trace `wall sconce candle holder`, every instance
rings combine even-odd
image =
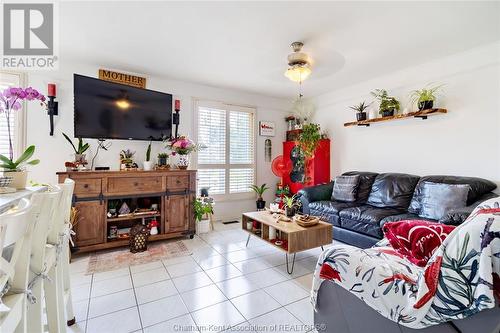
[[[50,121],[50,136],[54,136],[54,119],[53,117],[58,115],[58,103],[59,102],[55,101],[56,95],[56,88],[55,84],[49,84],[48,87],[48,100],[47,105],[48,113]]]

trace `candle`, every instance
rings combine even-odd
[[[180,101],[181,100],[177,99],[175,101],[175,111],[180,111]]]
[[[55,97],[56,95],[56,85],[52,83],[49,83],[48,86],[48,96],[50,96]]]

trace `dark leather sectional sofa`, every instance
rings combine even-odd
[[[496,184],[488,180],[479,178],[452,176],[427,176],[421,177],[409,174],[395,173],[385,173],[361,172],[353,171],[344,173],[344,175],[360,175],[360,182],[358,187],[357,198],[356,202],[343,202],[332,200],[333,181],[329,183],[302,189],[299,193],[303,213],[318,216],[333,225],[333,238],[348,244],[364,248],[370,247],[383,238],[382,226],[387,222],[411,219],[422,219],[418,214],[421,197],[421,184],[425,181],[437,183],[456,184],[468,184],[470,188],[467,201],[467,207],[450,211],[440,220],[434,222],[457,225],[463,222],[470,214],[474,208],[484,200],[498,196],[491,192],[496,188]]]

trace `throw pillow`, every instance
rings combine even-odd
[[[332,200],[347,202],[352,202],[356,201],[356,197],[359,183],[359,175],[355,175],[353,176],[337,176],[334,182],[332,196]]]
[[[395,251],[404,256],[411,262],[420,267],[424,267],[435,251],[441,244],[444,239],[454,230],[455,226],[450,226],[428,221],[416,220],[403,220],[405,221],[391,222],[384,224],[383,229],[385,236]]]
[[[463,184],[449,184],[428,182],[424,182],[422,188],[422,194],[421,209],[419,215],[421,217],[436,220],[440,220],[452,209],[462,208],[466,206],[467,199],[470,186]]]

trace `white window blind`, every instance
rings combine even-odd
[[[21,141],[22,134],[20,130],[19,122],[21,121],[22,115],[23,110],[19,110],[11,113],[10,122],[10,130],[13,141],[14,156],[18,156],[19,146],[22,140]],[[8,129],[6,115],[3,111],[0,115],[0,154],[9,157],[9,148]],[[21,86],[21,75],[13,73],[5,72],[0,71],[0,91],[2,92],[6,89],[10,87],[17,87]]]
[[[210,195],[225,195],[228,199],[241,197],[243,195],[251,193],[250,185],[254,184],[255,176],[255,130],[254,121],[255,109],[218,103],[198,101],[197,106],[197,124],[198,142],[208,147],[198,153],[198,188],[208,187]]]

